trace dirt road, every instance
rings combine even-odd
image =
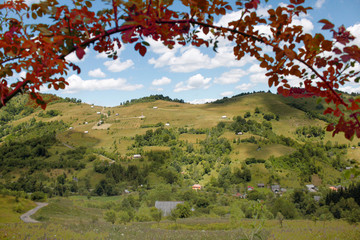
[[[35,220],[30,217],[32,215],[36,213],[39,209],[48,205],[48,203],[44,203],[36,202],[37,206],[38,207],[34,207],[36,208],[30,210],[24,214],[20,216],[20,219],[25,222],[28,223],[35,223],[39,222]]]

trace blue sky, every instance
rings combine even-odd
[[[109,59],[105,56],[87,48],[85,57],[80,61],[75,55],[71,55],[67,59],[79,65],[82,71],[78,76],[75,72],[70,72],[66,78],[70,84],[65,90],[55,91],[42,91],[49,93],[54,93],[59,96],[64,97],[78,98],[87,103],[106,106],[115,106],[127,100],[148,96],[152,94],[161,94],[175,98],[183,99],[187,102],[194,103],[201,103],[225,97],[229,97],[244,92],[249,92],[262,90],[275,92],[275,89],[269,89],[264,73],[255,60],[248,56],[239,61],[235,60],[232,53],[232,44],[226,41],[220,41],[218,53],[214,52],[210,49],[187,46],[183,47],[177,46],[172,50],[166,49],[162,44],[149,39],[150,46],[145,57],[141,57],[134,49],[134,45],[124,45],[119,51],[119,59],[115,61]],[[343,24],[357,37],[355,44],[360,45],[360,0],[307,0],[306,5],[313,7],[307,16],[302,16],[294,21],[302,25],[306,31],[312,34],[318,32],[326,34],[318,23],[319,20],[325,18],[334,23],[337,27]],[[225,26],[227,22],[240,15],[235,11],[217,20],[218,23]],[[258,10],[265,14],[270,7],[277,7],[280,1],[269,0],[268,4],[260,6]],[[350,92],[360,92],[359,84],[349,84],[341,89]],[[292,83],[297,84],[298,79],[290,79]],[[28,0],[28,2],[36,2],[36,0]]]

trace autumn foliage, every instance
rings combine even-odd
[[[268,16],[259,15],[256,10],[263,0],[239,0],[235,1],[211,0],[181,0],[184,12],[174,10],[173,4],[181,1],[165,0],[103,0],[105,9],[94,12],[92,1],[80,0],[72,0],[72,5],[62,5],[62,1],[48,0],[29,6],[22,0],[11,0],[0,4],[1,17],[0,32],[1,36],[0,47],[0,89],[1,107],[18,92],[27,92],[43,109],[47,106],[39,93],[40,87],[44,85],[57,90],[65,88],[68,84],[63,76],[72,70],[80,72],[80,68],[65,58],[74,51],[79,59],[84,57],[86,48],[90,47],[99,53],[106,52],[113,60],[117,58],[116,48],[121,48],[121,44],[133,44],[135,51],[144,56],[149,45],[146,39],[151,38],[171,48],[176,44],[213,47],[216,51],[218,39],[223,38],[233,43],[234,57],[240,61],[246,55],[250,55],[258,60],[261,67],[266,69],[269,86],[276,86],[280,95],[298,97],[319,96],[330,105],[323,114],[332,114],[339,119],[338,123],[328,125],[327,130],[335,133],[344,132],[348,140],[355,136],[360,137],[360,98],[346,98],[336,90],[349,81],[359,82],[360,74],[354,67],[360,62],[360,47],[352,44],[354,37],[342,26],[336,28],[330,21],[323,19],[319,21],[323,25],[322,29],[331,33],[330,39],[319,33],[312,35],[303,31],[303,26],[293,25],[293,17],[305,14],[312,9],[304,5],[305,0],[289,0],[288,5],[284,5],[268,10]],[[234,9],[242,9],[238,19],[225,26],[215,26],[215,16],[225,15]],[[10,84],[9,80],[15,73],[26,72],[26,76]],[[301,88],[290,85],[288,79],[301,78]],[[259,31],[259,26],[266,26],[272,34],[265,34]],[[265,47],[273,51],[265,51]]]

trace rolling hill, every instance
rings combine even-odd
[[[275,94],[260,92],[262,93],[244,94],[212,103],[197,105],[187,104],[180,101],[158,100],[151,98],[146,98],[116,107],[106,107],[89,105],[76,100],[68,101],[51,96],[47,97],[52,100],[45,111],[38,108],[19,112],[10,120],[1,126],[5,130],[1,139],[3,147],[15,142],[21,144],[25,141],[32,142],[36,136],[41,137],[50,130],[55,133],[53,142],[43,147],[45,153],[30,156],[32,162],[40,161],[38,169],[29,170],[30,164],[22,164],[13,166],[10,162],[2,173],[2,182],[16,180],[26,173],[45,175],[49,187],[50,180],[66,172],[75,178],[79,178],[83,186],[85,176],[91,176],[90,187],[94,188],[99,181],[105,178],[105,174],[95,170],[94,165],[98,162],[118,163],[126,166],[134,164],[140,168],[148,163],[147,153],[152,151],[169,152],[171,156],[165,161],[170,165],[175,162],[177,174],[190,182],[198,182],[204,185],[208,184],[212,178],[218,178],[219,171],[226,163],[233,169],[243,167],[247,159],[261,159],[257,164],[247,164],[254,176],[249,183],[254,185],[259,182],[271,182],[273,178],[289,187],[298,187],[305,182],[311,182],[313,177],[320,180],[321,184],[334,184],[348,181],[338,169],[358,165],[360,154],[357,141],[350,142],[340,135],[333,137],[328,133],[324,133],[325,121],[331,122],[332,118],[321,115],[324,108],[315,98],[299,99],[285,98]],[[291,164],[282,164],[283,156],[290,156],[307,144],[316,144],[327,154],[326,159],[316,156],[310,156],[317,160],[312,166],[321,170],[307,173],[302,177],[304,169]],[[156,129],[166,129],[168,133],[160,133],[172,139],[165,142],[158,140],[152,143],[136,143],[137,137],[144,136],[150,132],[156,132]],[[227,152],[205,150],[206,141],[212,138],[211,133],[217,139],[223,139],[230,145]],[[237,115],[247,122],[247,128],[239,133],[233,128]],[[301,127],[303,132],[309,125],[322,132],[322,136],[312,136],[310,132],[300,134],[295,131]],[[21,106],[29,106],[23,96],[14,99],[14,104],[7,107],[12,109]],[[153,184],[164,182],[164,178],[152,175],[149,181]],[[326,144],[338,147],[327,153]],[[207,161],[206,157],[200,160],[199,155],[219,158]],[[142,159],[133,159],[134,154],[142,154]],[[183,151],[182,157],[174,156],[176,151]],[[81,147],[85,149],[82,153],[68,153],[78,151]],[[214,143],[208,143],[213,147],[221,143]],[[334,164],[335,155],[339,164]],[[180,158],[187,158],[192,160],[184,161]],[[35,151],[28,147],[25,151]],[[238,129],[242,129],[241,123],[239,123]],[[212,170],[208,170],[210,163]]]

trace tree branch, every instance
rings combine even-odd
[[[12,90],[7,95],[4,100],[4,103],[6,103],[13,97],[20,92],[21,92],[21,90],[31,81],[27,80],[23,80],[23,81],[18,82],[16,87]],[[0,100],[0,109],[4,106],[1,102]]]
[[[344,101],[336,92],[324,78],[311,66],[307,64],[304,60],[296,58],[295,59],[302,63],[306,66],[317,76],[323,81],[331,92],[341,103],[343,105],[347,107],[348,107],[348,104],[344,102]]]

